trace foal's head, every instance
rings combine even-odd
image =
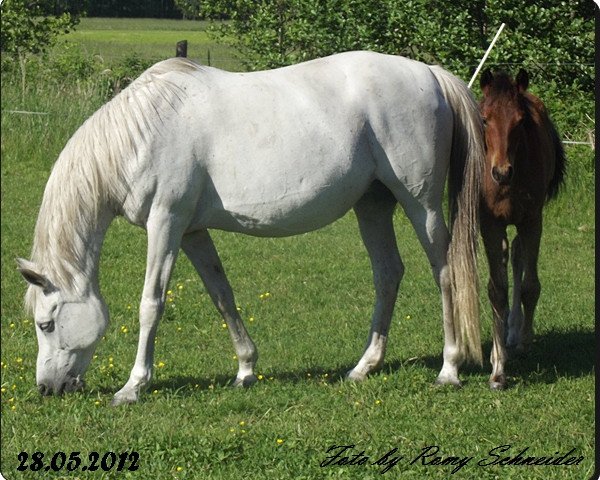
[[[514,171],[515,153],[524,139],[525,133],[523,124],[527,113],[527,103],[523,94],[526,90],[529,82],[527,72],[521,69],[514,81],[508,74],[501,72],[494,75],[490,70],[486,70],[482,75],[480,83],[483,95],[480,107],[485,127],[486,155],[487,167],[491,169],[491,175],[494,181],[501,185],[509,185],[512,179]]]

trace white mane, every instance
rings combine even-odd
[[[177,85],[163,77],[168,71],[189,72],[202,68],[187,59],[171,59],[159,63],[150,68],[119,94],[94,113],[75,133],[68,142],[56,161],[46,186],[35,229],[31,260],[38,265],[57,287],[72,291],[74,276],[83,272],[86,244],[89,236],[96,230],[101,212],[107,208],[117,214],[128,192],[127,164],[136,156],[138,149],[158,133],[158,128],[166,115],[177,111],[182,99],[182,91]],[[29,288],[26,297],[26,307],[32,310],[37,289]]]

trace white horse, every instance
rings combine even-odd
[[[364,52],[350,52],[270,71],[250,73],[230,73],[182,59],[169,59],[153,66],[87,120],[71,138],[57,160],[47,183],[36,227],[31,261],[18,259],[19,270],[30,284],[25,304],[34,312],[38,342],[37,383],[42,395],[83,389],[83,378],[97,344],[107,326],[109,316],[98,285],[99,252],[109,224],[117,214],[148,230],[147,267],[139,314],[140,330],[136,360],[127,383],[114,397],[113,404],[134,403],[151,380],[155,337],[173,265],[181,247],[192,262],[228,327],[239,362],[235,386],[253,384],[257,352],[236,309],[233,294],[208,231],[213,228],[267,237],[293,235],[324,227],[354,208],[363,240],[372,263],[376,297],[371,329],[363,356],[347,376],[355,381],[363,378],[383,363],[390,322],[404,268],[397,247],[391,218],[398,202],[410,219],[431,264],[435,280],[441,288],[445,341],[439,383],[459,385],[458,367],[467,358],[481,362],[475,252],[480,177],[484,159],[482,125],[478,107],[463,82],[442,69],[395,56]],[[451,208],[452,241],[442,213],[443,190],[448,171]]]

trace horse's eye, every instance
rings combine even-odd
[[[484,128],[485,127],[487,126],[487,118],[483,117],[482,120]]]
[[[38,326],[41,331],[48,333],[52,332],[54,330],[55,324],[54,320],[50,320],[50,321],[39,324]]]

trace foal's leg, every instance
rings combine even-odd
[[[178,254],[183,227],[170,215],[168,211],[152,213],[147,224],[147,234],[148,242],[146,274],[139,314],[140,328],[137,352],[133,369],[125,386],[115,394],[111,405],[117,405],[136,402],[139,398],[139,394],[143,391],[150,381],[152,376],[154,352],[154,344],[157,328],[164,309],[167,288],[173,266]]]
[[[492,336],[493,340],[491,355],[492,373],[489,380],[490,388],[495,389],[503,389],[506,385],[506,379],[504,368],[507,356],[505,342],[504,328],[508,313],[508,278],[507,274],[508,252],[508,241],[506,235],[506,227],[498,223],[485,215],[482,215],[481,226],[481,231],[490,271],[490,278],[488,284],[488,295],[492,306],[493,326]]]
[[[542,213],[536,219],[522,226],[517,225],[517,229],[521,242],[523,254],[523,280],[521,290],[521,300],[523,305],[524,317],[519,333],[519,340],[516,346],[517,353],[522,354],[528,352],[533,341],[533,321],[535,310],[541,291],[541,285],[539,280],[537,267],[542,229]]]
[[[513,274],[513,290],[511,310],[508,319],[506,342],[507,348],[511,349],[520,343],[521,330],[523,322],[522,298],[523,262],[523,251],[519,235],[517,235],[512,242],[511,253],[511,259]]]
[[[394,196],[381,184],[375,183],[354,207],[357,217],[362,238],[368,252],[372,266],[376,298],[371,327],[364,353],[356,366],[348,372],[347,378],[354,380],[363,380],[368,374],[382,365],[384,358],[388,333],[400,282],[403,275],[404,268],[398,250],[393,225],[393,212],[397,202]]]
[[[211,238],[206,230],[203,230],[184,235],[182,242],[182,248],[194,266],[203,281],[210,296],[227,325],[239,363],[239,369],[234,386],[249,386],[257,380],[253,370],[258,356],[256,348],[245,328],[241,318],[236,308],[233,292],[227,279],[222,265]]]

